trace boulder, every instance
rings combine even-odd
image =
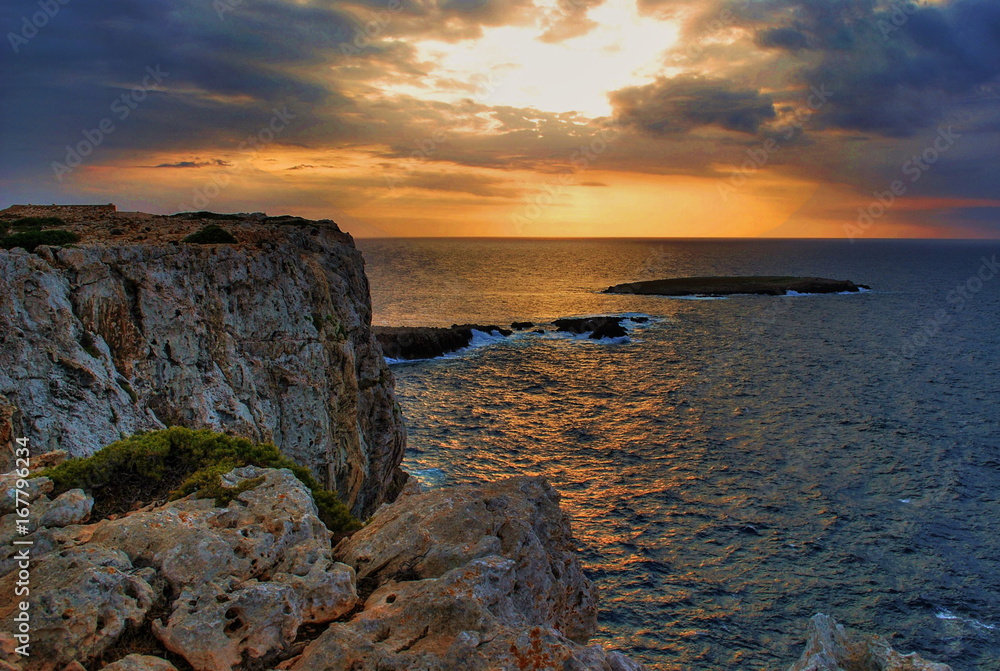
[[[130,654],[120,660],[101,667],[101,671],[177,671],[176,667],[169,662],[161,658],[147,655],[135,654]]]
[[[375,591],[367,600],[363,611],[348,623],[336,622],[304,650],[302,655],[290,668],[294,671],[402,671],[413,669],[460,669],[470,671],[484,671],[496,669],[532,669],[614,671],[639,671],[645,668],[619,654],[605,651],[599,646],[584,646],[570,640],[554,627],[527,623],[532,618],[518,611],[518,605],[510,596],[516,591],[517,563],[495,554],[472,560],[435,578],[386,584]]]
[[[876,671],[952,671],[950,666],[925,660],[915,653],[899,654],[885,640],[878,636],[852,635],[827,615],[819,613],[810,620],[810,631],[805,650],[800,658],[788,671],[851,671],[855,669],[870,669]]]
[[[26,671],[57,671],[75,660],[92,658],[102,653],[130,626],[139,627],[158,596],[146,579],[150,574],[135,570],[127,555],[121,551],[98,546],[86,545],[50,553],[31,562],[31,655],[20,663]],[[9,598],[0,605],[0,619],[7,634],[11,634],[12,618],[20,600]],[[0,580],[0,593],[13,596],[19,571],[12,571]]]
[[[518,477],[495,483],[441,489],[400,497],[395,503],[381,507],[364,528],[340,543],[335,550],[338,559],[356,568],[359,583],[373,585],[438,578],[479,558],[501,557],[511,563],[505,573],[512,579],[505,600],[510,612],[504,616],[509,625],[542,625],[560,630],[568,639],[581,642],[591,638],[596,628],[597,590],[581,569],[567,516],[559,507],[559,494],[541,477]]]
[[[629,332],[620,324],[625,317],[599,316],[595,317],[558,319],[553,322],[559,332],[567,332],[577,334],[589,333],[589,339],[614,338],[627,336]]]

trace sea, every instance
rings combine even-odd
[[[850,628],[882,635],[900,652],[915,652],[960,671],[1000,667],[1000,241],[477,239],[358,239],[370,281],[375,324],[425,326],[532,321],[546,333],[520,332],[509,338],[477,333],[472,347],[444,358],[392,364],[410,439],[403,467],[427,487],[483,482],[525,474],[545,476],[560,492],[587,572],[600,589],[599,642],[660,670],[786,669],[801,653],[812,614],[824,612]],[[636,280],[709,275],[792,275],[850,279],[872,290],[846,294],[685,299],[600,293],[609,285]],[[552,319],[593,314],[650,318],[627,321],[629,337],[601,341],[552,333]]]

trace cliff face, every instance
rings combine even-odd
[[[75,456],[89,454],[126,434],[173,425],[213,428],[276,444],[294,460],[311,468],[326,487],[337,490],[357,515],[365,516],[396,493],[404,477],[398,469],[405,447],[405,433],[393,393],[393,378],[372,335],[369,291],[361,254],[333,222],[257,216],[222,222],[136,214],[84,212],[74,221],[71,212],[60,212],[68,228],[81,236],[80,244],[61,248],[40,247],[33,254],[20,249],[0,252],[0,440],[27,435],[36,453],[60,448]],[[237,238],[238,244],[198,245],[179,242],[208,223],[220,223]]]

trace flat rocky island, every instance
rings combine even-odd
[[[773,295],[786,295],[790,292],[809,294],[856,292],[870,287],[850,281],[811,277],[781,276],[712,276],[700,277],[672,278],[619,284],[608,288],[602,293],[672,296],[722,296],[744,294]]]

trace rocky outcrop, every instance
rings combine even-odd
[[[674,296],[722,296],[740,294],[784,295],[790,292],[803,293],[829,293],[856,292],[869,287],[846,280],[838,280],[810,277],[776,276],[737,276],[733,277],[699,277],[677,278],[635,282],[615,285],[605,289],[604,293]]]
[[[96,669],[101,660],[122,671],[174,669],[167,659],[180,659],[198,671],[250,668],[384,670],[427,668],[480,670],[513,668],[639,671],[644,668],[616,652],[586,644],[596,625],[596,589],[581,570],[567,517],[559,508],[557,493],[541,478],[517,478],[485,486],[421,492],[415,483],[394,504],[382,506],[365,528],[333,549],[307,488],[288,471],[244,467],[223,476],[226,487],[262,479],[225,507],[191,497],[89,524],[79,519],[64,527],[39,527],[23,539],[32,541],[32,656],[24,659],[13,655],[12,602],[0,610],[0,661],[28,671],[58,671],[73,663]],[[128,654],[126,633],[147,631],[163,648],[150,654]],[[44,478],[38,478],[32,506],[52,505]],[[0,589],[12,588],[19,572],[8,562],[0,579]],[[368,598],[357,607],[359,585]],[[2,538],[8,546],[13,529]]]
[[[405,435],[393,392],[393,379],[370,329],[370,299],[362,259],[351,238],[332,222],[252,216],[202,214],[173,217],[62,208],[66,228],[82,237],[78,245],[60,248],[41,246],[32,254],[20,249],[0,252],[0,437],[28,436],[35,452],[62,448],[73,456],[91,453],[126,434],[174,425],[221,430],[276,444],[289,456],[311,469],[325,486],[338,492],[361,518],[394,495],[405,478],[398,469],[405,447]],[[198,245],[179,242],[208,223],[220,223],[237,237],[238,244]]]
[[[508,337],[513,331],[494,325],[457,324],[447,328],[425,327],[374,327],[373,331],[386,357],[398,360],[410,360],[434,358],[469,346],[473,339],[473,330],[485,333],[497,333]]]
[[[840,625],[827,615],[821,613],[812,617],[806,648],[799,660],[790,667],[788,671],[852,671],[856,669],[869,671],[952,671],[950,666],[925,660],[915,653],[899,654],[885,640],[878,636],[851,635]]]
[[[603,316],[594,317],[557,319],[553,323],[557,331],[578,334],[589,333],[588,338],[598,340],[604,338],[614,338],[625,337],[629,334],[622,324],[625,317]],[[646,317],[635,317],[632,321],[641,322],[647,321]]]
[[[247,467],[233,470],[223,478],[227,487],[260,477],[263,481],[223,508],[206,499],[188,498],[88,525],[41,526],[42,519],[32,519],[33,532],[22,539],[35,543],[31,548],[31,658],[7,657],[25,670],[54,671],[74,661],[86,664],[103,655],[125,632],[148,628],[169,652],[177,655],[199,671],[236,668],[253,659],[263,663],[289,652],[302,626],[325,624],[351,611],[357,600],[355,571],[333,559],[330,533],[320,521],[310,492],[290,471]],[[14,563],[7,561],[0,586],[11,594],[19,574]],[[0,606],[1,628],[8,630],[15,601]],[[40,493],[36,494],[31,508],[56,505]],[[3,516],[5,550],[15,533]]]
[[[295,671],[402,671],[410,669],[574,669],[600,671],[638,671],[645,668],[618,653],[585,644],[596,628],[596,589],[581,571],[567,517],[559,508],[557,494],[542,478],[520,477],[479,487],[465,486],[420,493],[415,486],[392,504],[381,508],[364,529],[337,545],[336,558],[355,567],[361,585],[374,589],[361,612],[348,621],[332,623],[289,668]]]

